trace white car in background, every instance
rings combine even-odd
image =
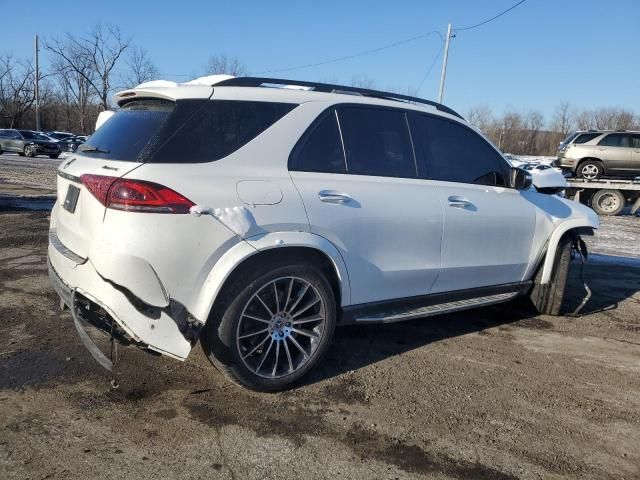
[[[598,228],[598,217],[587,207],[534,189],[528,172],[510,166],[503,156],[451,109],[432,102],[390,93],[317,83],[234,77],[215,84],[145,85],[116,95],[119,110],[58,169],[58,198],[51,215],[49,266],[51,282],[72,314],[81,337],[99,363],[111,369],[111,361],[92,344],[84,329],[89,323],[109,333],[116,340],[184,361],[198,339],[210,360],[230,379],[252,389],[271,391],[287,388],[307,373],[325,355],[336,325],[399,321],[508,301],[520,296],[529,296],[540,313],[557,314],[562,302],[571,249],[578,235]]]

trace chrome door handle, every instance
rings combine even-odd
[[[466,199],[458,196],[452,196],[448,197],[448,205],[455,208],[463,208],[463,209],[472,205],[472,203]]]
[[[318,197],[322,202],[338,204],[343,204],[348,202],[353,199],[347,194],[338,192],[331,190],[323,190],[318,193]]]

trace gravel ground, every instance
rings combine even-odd
[[[640,222],[632,216],[606,220],[603,232],[590,241],[591,250],[601,254],[585,271],[594,294],[582,318],[533,316],[506,305],[397,324],[339,328],[326,361],[298,388],[279,394],[256,394],[227,383],[208,362],[198,347],[186,363],[149,355],[134,349],[121,350],[118,390],[109,389],[109,377],[82,347],[68,313],[61,314],[46,276],[47,212],[0,211],[0,401],[0,478],[252,478],[446,478],[481,479],[640,478],[640,261],[607,256],[637,253]],[[583,291],[576,277],[571,279],[566,309],[578,304]],[[616,231],[626,233],[611,244]]]

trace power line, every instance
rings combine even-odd
[[[435,34],[439,35],[442,40],[442,34],[438,31],[434,30],[429,32],[379,47],[371,49],[358,53],[335,58],[315,63],[305,64],[279,69],[274,69],[257,72],[253,72],[252,75],[260,75],[265,74],[286,72],[296,70],[315,67],[356,58],[375,53],[409,43],[429,36]]]
[[[419,93],[424,83],[432,71],[444,48],[444,43],[443,41],[440,48],[434,57],[427,71],[420,82],[417,88],[416,92]]]
[[[510,11],[514,9],[525,2],[527,0],[521,0],[509,8],[494,16],[488,19],[477,24],[466,27],[454,29],[457,31],[463,31],[473,29],[479,27],[488,23],[504,15]]]

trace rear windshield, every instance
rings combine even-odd
[[[295,108],[295,104],[247,101],[215,100],[180,100],[176,102],[155,99],[133,101],[122,108],[98,129],[79,149],[85,154],[103,159],[157,163],[200,163],[214,161],[229,155],[253,139]]]
[[[565,145],[571,142],[578,134],[578,132],[572,132],[574,133],[570,133],[565,139],[560,142],[561,144]]]

